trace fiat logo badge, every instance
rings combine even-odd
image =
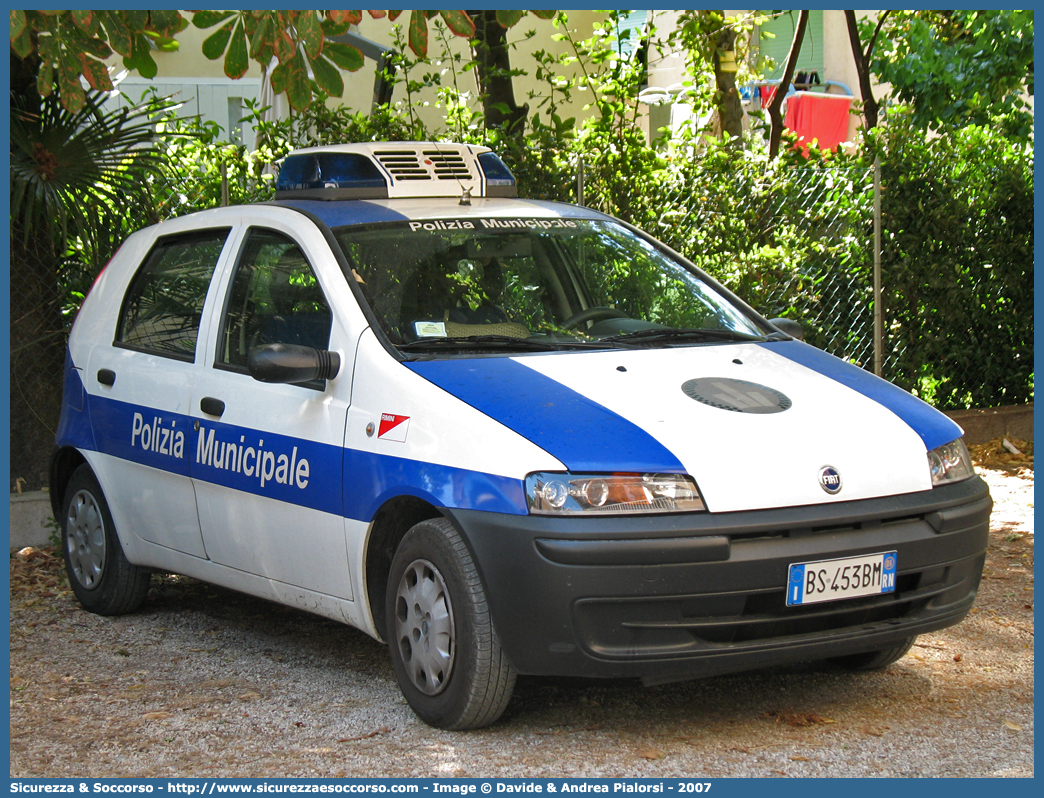
[[[822,467],[819,471],[819,483],[825,492],[832,495],[838,494],[842,488],[842,479],[840,474],[836,468],[830,465]]]

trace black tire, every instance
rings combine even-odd
[[[459,534],[447,519],[426,520],[412,527],[400,543],[391,565],[386,596],[386,636],[397,681],[405,698],[418,717],[433,727],[449,730],[477,729],[494,723],[504,711],[512,695],[517,674],[503,654],[491,620],[483,586],[471,556]]]
[[[917,635],[906,638],[894,646],[879,650],[831,658],[829,662],[841,668],[853,671],[869,671],[880,670],[904,657],[914,644],[917,639]]]
[[[118,615],[133,612],[142,604],[148,593],[151,571],[133,565],[125,558],[105,497],[95,476],[88,465],[84,464],[75,470],[65,491],[60,522],[62,531],[62,550],[68,577],[76,597],[85,609],[100,615]]]

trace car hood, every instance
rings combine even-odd
[[[573,472],[685,472],[694,477],[710,512],[722,512],[825,503],[908,493],[932,488],[926,452],[961,436],[962,430],[953,421],[900,389],[819,350],[794,340],[762,343],[720,344],[655,349],[621,350],[409,362],[405,366],[545,449]],[[825,469],[837,477],[820,478]]]

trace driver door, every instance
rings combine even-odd
[[[229,284],[213,350],[198,383],[199,403],[194,406],[195,448],[191,461],[201,529],[208,555],[214,562],[289,585],[345,599],[352,599],[342,511],[342,447],[350,387],[350,372],[342,379],[295,384],[267,384],[253,379],[247,371],[247,354],[251,347],[280,342],[328,350],[340,334],[313,262],[323,254],[309,253],[299,241],[279,230],[255,227],[248,231]]]

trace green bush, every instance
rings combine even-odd
[[[884,238],[883,263],[888,343],[896,358],[895,381],[943,408],[982,407],[1022,403],[1033,400],[1033,147],[1011,142],[989,128],[969,127],[948,136],[928,139],[910,124],[908,114],[893,112],[872,143],[882,157],[885,189],[882,200]]]

